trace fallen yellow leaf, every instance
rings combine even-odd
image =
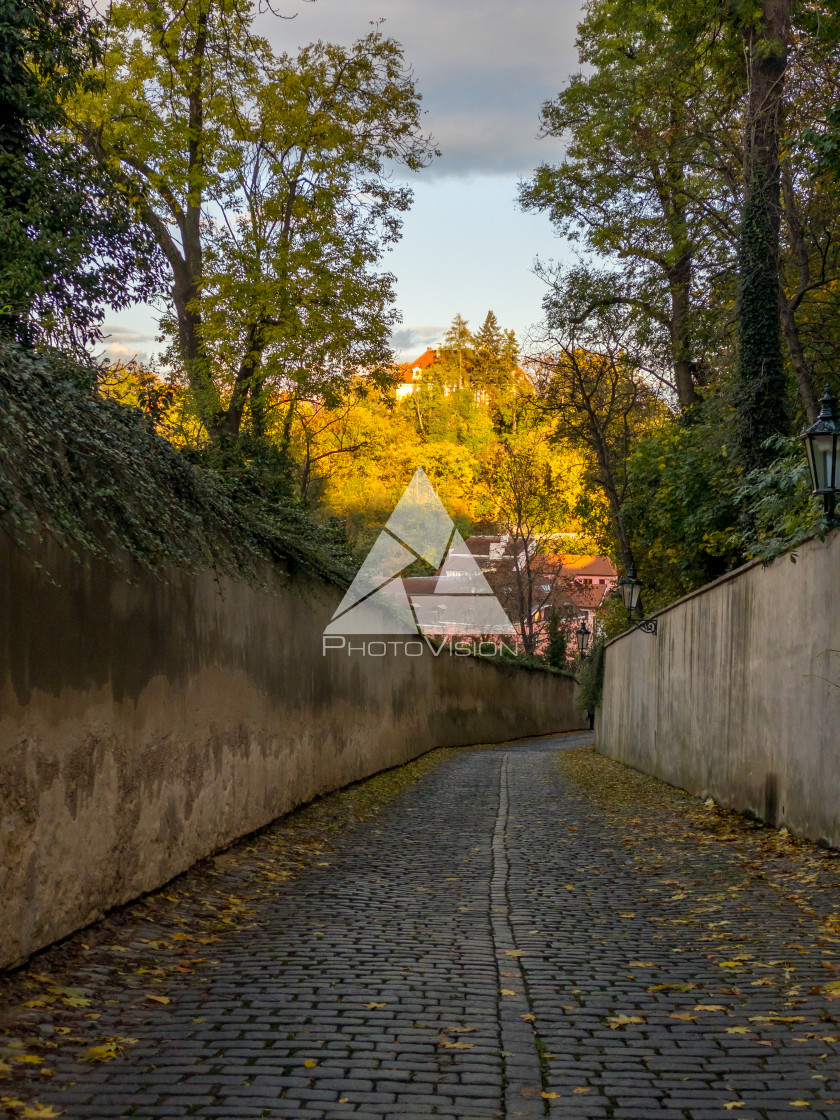
[[[572,1090],[574,1094],[583,1094],[591,1092],[591,1089],[587,1087],[576,1087]]]
[[[619,1014],[607,1019],[608,1026],[612,1029],[617,1029],[626,1025],[631,1024],[638,1023],[642,1024],[646,1022],[646,1019],[640,1016]]]
[[[528,1013],[521,1015],[521,1019],[532,1022],[535,1021],[535,1015]]]
[[[694,1007],[694,1011],[719,1012],[725,1012],[729,1010],[725,1005],[711,1005],[699,1004]]]
[[[88,1006],[93,1002],[89,998],[73,995],[73,996],[64,996],[61,1001],[65,1006],[76,1008]]]
[[[306,1059],[303,1064],[307,1068],[315,1068],[318,1064],[317,1060],[311,1059]]]
[[[377,1009],[382,1009],[386,1007],[386,1003],[370,1002],[364,1005],[366,1009],[372,1010]]]
[[[635,968],[646,968],[653,967],[653,962],[633,961],[635,962],[630,962],[628,967]]]
[[[540,1096],[544,1099],[558,1099],[559,1095],[555,1092],[545,1092],[543,1091]]]
[[[514,990],[506,989],[502,988],[501,991],[501,995],[506,996],[516,996],[517,994]]]
[[[696,1021],[696,1016],[688,1012],[684,1012],[680,1013],[672,1013],[668,1016],[678,1020],[689,1021]]]
[[[96,1062],[107,1062],[116,1058],[117,1054],[117,1047],[114,1043],[109,1043],[89,1048],[84,1054],[79,1056],[77,1060],[81,1061]]]
[[[504,955],[511,957],[520,957],[524,954],[522,950],[517,949],[515,950],[505,950]]]
[[[781,1016],[773,1014],[767,1016],[762,1016],[750,1017],[748,1021],[764,1022],[769,1023],[778,1022],[782,1023],[801,1022],[805,1021],[805,1016]]]
[[[740,1101],[735,1101],[733,1102],[726,1102],[723,1106],[725,1110],[729,1110],[738,1109],[745,1107],[747,1103]]]
[[[453,1041],[442,1035],[438,1040],[440,1046],[447,1049],[461,1049],[474,1048],[474,1044],[468,1043],[461,1040]]]
[[[147,994],[145,999],[152,1001],[165,1005],[170,1003],[169,997],[155,995],[151,994]]]
[[[21,1115],[26,1120],[51,1120],[64,1114],[63,1112],[55,1110],[52,1106],[42,1106],[36,1103],[24,1108]]]
[[[726,1033],[740,1034],[751,1033],[750,1029],[745,1026],[737,1026],[725,1028]]]

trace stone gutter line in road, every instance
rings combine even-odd
[[[537,1047],[532,1008],[528,1000],[525,976],[517,954],[518,950],[510,920],[510,902],[508,884],[510,870],[506,839],[509,814],[508,777],[508,754],[501,757],[499,773],[499,805],[492,842],[492,875],[490,887],[491,926],[498,973],[500,1041],[505,1073],[505,1120],[544,1120],[546,1113],[542,1096],[543,1087],[541,1066]]]

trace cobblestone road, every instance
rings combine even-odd
[[[119,1000],[102,1014],[101,1027],[138,1040],[112,1062],[84,1067],[59,1057],[56,1076],[39,1093],[69,1120],[104,1118],[337,1118],[469,1120],[612,1117],[633,1120],[716,1120],[731,1116],[767,1120],[801,1116],[840,1119],[840,1027],[823,989],[840,937],[794,945],[804,914],[755,876],[745,882],[743,865],[724,845],[684,845],[664,854],[656,871],[635,850],[646,829],[644,817],[624,836],[598,803],[564,781],[556,751],[587,741],[583,736],[457,754],[387,808],[380,818],[340,841],[324,866],[281,888],[253,927],[213,947],[219,964],[179,983],[169,1003],[131,1010]]]

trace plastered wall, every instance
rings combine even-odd
[[[768,566],[748,565],[658,614],[657,636],[633,631],[613,641],[606,649],[604,699],[595,730],[600,752],[728,807],[746,811],[802,835],[840,847],[840,533],[834,532],[825,542],[812,541],[796,551],[796,563],[783,556]]]
[[[343,593],[313,578],[274,576],[270,594],[207,573],[196,576],[175,572],[164,582],[138,571],[132,584],[102,564],[82,567],[53,547],[40,556],[50,579],[21,550],[0,542],[0,967],[8,966],[189,867],[192,863],[314,797],[440,746],[493,741],[583,727],[586,721],[573,708],[574,681],[470,658],[393,653],[380,657],[322,649],[322,631]]]

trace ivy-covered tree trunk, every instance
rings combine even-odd
[[[738,245],[737,342],[737,451],[745,469],[767,465],[774,454],[762,445],[771,435],[787,433],[786,381],[783,358],[779,300],[780,166],[779,155],[779,132],[790,29],[791,0],[764,0],[759,17],[744,30],[749,60],[749,97],[744,149],[744,196]]]

